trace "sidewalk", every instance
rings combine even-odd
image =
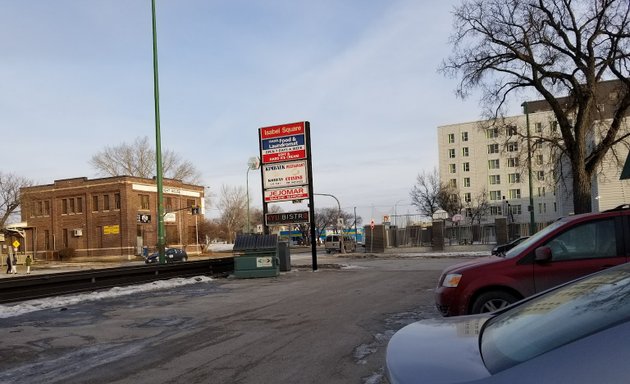
[[[405,258],[437,258],[450,257],[469,258],[489,256],[492,245],[466,245],[464,246],[447,246],[444,251],[434,251],[429,247],[409,247],[387,248],[384,253],[366,253],[363,247],[357,248],[357,252],[345,254],[337,253],[327,254],[322,246],[317,248],[317,259],[320,264],[334,264],[344,259],[353,258],[390,258],[394,257]],[[84,261],[80,262],[60,261],[36,261],[31,267],[31,275],[26,275],[26,266],[22,264],[17,265],[18,274],[6,274],[6,265],[2,264],[0,271],[0,278],[12,278],[81,270],[85,270],[135,265],[144,265],[143,259],[139,257],[134,260],[124,261]],[[290,247],[290,253],[291,263],[295,265],[307,264],[312,262],[311,247]],[[231,245],[226,244],[210,253],[198,255],[189,255],[189,260],[228,257],[232,256]]]

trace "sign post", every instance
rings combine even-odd
[[[259,136],[263,197],[263,214],[265,218],[264,233],[269,235],[269,225],[275,225],[287,223],[310,223],[310,232],[312,252],[312,267],[314,271],[318,269],[317,262],[317,245],[314,221],[315,211],[313,198],[314,192],[312,177],[312,166],[310,146],[310,125],[308,121],[259,128]],[[309,212],[294,212],[281,215],[268,213],[268,204],[289,201],[300,201],[304,199],[309,199]]]

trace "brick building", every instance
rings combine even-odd
[[[78,178],[56,180],[51,184],[21,188],[21,217],[25,225],[25,237],[21,251],[33,254],[36,259],[58,258],[60,251],[72,253],[74,258],[94,260],[109,258],[131,259],[140,254],[145,246],[152,250],[157,245],[157,186],[155,180],[128,176],[120,176],[96,179]],[[177,180],[164,179],[163,186],[165,234],[167,246],[186,249],[190,253],[199,252],[197,233],[198,216],[192,214],[192,207],[199,207],[199,215],[204,214],[204,187],[183,183]]]

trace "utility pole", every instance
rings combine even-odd
[[[163,173],[161,147],[160,116],[159,109],[159,92],[158,71],[157,48],[157,38],[155,8],[155,0],[152,0],[152,25],[153,47],[154,90],[155,114],[156,155],[156,163],[157,203],[157,214],[158,218],[157,229],[157,245],[159,256],[159,264],[165,264],[165,236],[164,217],[163,194]]]
[[[527,144],[528,152],[527,157],[528,167],[529,189],[529,208],[528,208],[530,215],[530,236],[536,232],[536,227],[534,214],[533,191],[533,187],[532,183],[533,179],[532,174],[532,162],[531,137],[529,115],[528,102],[524,102],[522,105],[526,118],[527,140]]]

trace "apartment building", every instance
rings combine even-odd
[[[106,258],[116,258],[131,259],[142,252],[143,247],[154,248],[157,243],[157,186],[155,180],[128,176],[120,176],[96,179],[78,178],[56,180],[51,184],[21,188],[21,216],[25,232],[22,251],[33,254],[35,258],[44,259],[58,256],[61,250],[71,249],[74,257],[95,260]],[[163,199],[166,246],[184,248],[193,253],[199,251],[197,236],[198,218],[195,213],[204,215],[204,186],[190,185],[177,180],[164,179],[163,184]],[[192,207],[198,208],[194,213]]]
[[[546,223],[573,213],[571,182],[568,164],[555,160],[553,149],[549,144],[535,139],[536,136],[547,136],[561,135],[555,118],[544,101],[527,102],[528,113],[502,119],[471,122],[438,127],[439,169],[441,182],[454,188],[464,208],[462,212],[470,214],[471,209],[483,202],[490,207],[483,221],[490,223],[497,217],[506,217],[510,223],[530,223],[530,209],[533,210],[535,223]],[[593,177],[592,196],[593,211],[600,211],[630,202],[630,181],[620,181],[621,167],[618,160],[627,156],[628,150],[617,146],[618,158],[609,153],[603,162],[600,171]],[[616,102],[615,82],[604,82],[599,90],[605,97],[600,98],[605,102],[599,106],[602,112],[602,123],[606,123],[606,103]],[[589,138],[591,146],[597,143],[598,138],[594,136]],[[528,124],[531,140],[526,140]],[[528,157],[531,153],[531,165]]]

